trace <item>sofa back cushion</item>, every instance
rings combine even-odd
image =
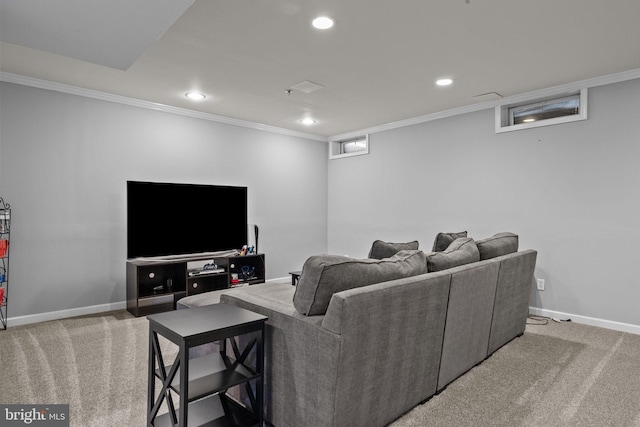
[[[518,237],[516,234],[508,232],[502,232],[504,233],[499,233],[485,239],[475,241],[479,251],[480,260],[485,260],[508,254],[518,252]]]
[[[435,252],[426,254],[427,268],[428,272],[431,272],[443,270],[470,263],[480,261],[479,252],[475,242],[472,238],[465,237],[454,240],[447,249],[441,252]]]
[[[335,255],[319,255],[308,258],[305,262],[293,298],[294,308],[303,315],[317,315],[324,314],[334,293],[350,289],[425,273],[426,269],[425,255],[422,251],[412,250],[410,251],[400,251],[391,257],[378,260],[374,259],[356,259]]]
[[[406,243],[396,243],[386,242],[379,240],[373,242],[368,258],[375,259],[379,259],[388,258],[393,256],[400,251],[405,250],[415,250],[419,249],[419,242],[415,241]]]
[[[433,245],[432,252],[441,252],[447,249],[453,241],[459,238],[467,237],[467,231],[461,231],[463,232],[451,233],[444,233],[442,232],[437,234]]]

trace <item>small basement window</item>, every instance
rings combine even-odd
[[[369,144],[368,135],[362,135],[360,136],[343,140],[334,141],[330,141],[329,145],[330,149],[329,157],[332,159],[368,154],[369,152]]]
[[[495,111],[496,117],[496,133],[571,122],[587,119],[587,89],[583,89],[576,93],[558,95],[544,98],[525,101],[517,103],[497,106]]]

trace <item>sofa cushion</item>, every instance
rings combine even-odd
[[[434,252],[426,255],[427,269],[429,272],[433,272],[447,269],[466,264],[479,261],[479,252],[475,242],[472,238],[465,237],[454,240],[447,249],[441,252]]]
[[[441,233],[443,232],[437,234],[433,245],[432,252],[441,252],[448,248],[451,243],[458,238],[462,238],[467,237],[467,230],[462,232],[454,233]]]
[[[404,250],[416,250],[420,247],[418,241],[416,241],[405,243],[394,243],[386,242],[379,240],[373,242],[371,249],[369,253],[368,258],[375,259],[380,259],[392,257],[394,255],[398,252]]]
[[[334,293],[350,289],[387,281],[426,273],[425,255],[422,251],[412,250],[410,251],[401,251],[389,258],[379,259],[355,259],[343,256],[333,255],[318,255],[310,257],[305,261],[302,271],[293,299],[294,306],[299,313],[306,315],[315,315],[324,314]]]
[[[499,233],[485,239],[476,241],[480,256],[480,260],[484,260],[516,252],[518,251],[518,235],[508,232],[502,232],[504,233]]]

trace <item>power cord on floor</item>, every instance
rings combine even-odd
[[[546,325],[548,324],[550,320],[558,323],[567,322],[571,322],[571,319],[560,319],[541,316],[528,315],[527,319],[527,324],[530,325]]]
[[[527,325],[547,325],[549,321],[549,318],[547,318],[539,316],[535,316],[529,315],[527,318]]]

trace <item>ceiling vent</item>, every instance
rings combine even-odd
[[[503,96],[496,92],[490,92],[478,95],[472,97],[473,100],[477,102],[484,102],[497,100],[503,98],[501,97]]]
[[[306,94],[308,94],[324,88],[326,87],[324,86],[314,82],[308,81],[303,81],[301,82],[296,84],[290,87],[293,91],[294,90],[302,92]]]

